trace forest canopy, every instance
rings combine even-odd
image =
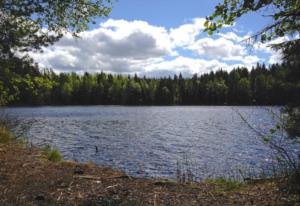
[[[300,76],[299,69],[289,64],[276,64],[268,67],[258,64],[250,71],[246,68],[237,68],[229,72],[221,70],[201,75],[195,75],[190,78],[183,78],[181,74],[162,78],[151,78],[134,76],[114,75],[101,72],[92,74],[88,73],[81,75],[74,73],[63,73],[57,74],[50,70],[39,71],[38,67],[28,64],[27,66],[19,67],[15,70],[1,70],[2,86],[7,89],[6,97],[2,101],[6,98],[8,105],[105,105],[109,104],[118,105],[282,105],[300,98],[300,83],[296,76]]]

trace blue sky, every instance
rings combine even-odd
[[[139,20],[143,20],[155,25],[165,26],[167,28],[179,26],[183,23],[191,19],[199,17],[205,17],[213,13],[215,5],[223,1],[215,0],[149,0],[118,0],[115,4],[110,17],[116,19]],[[245,26],[254,31],[260,29],[262,24],[266,24],[269,20],[266,18],[262,18],[261,13],[256,13],[242,18],[238,21],[238,25]]]
[[[228,71],[237,66],[243,66],[249,68],[257,63],[275,63],[280,61],[280,54],[273,51],[265,44],[255,43],[249,51],[249,45],[244,44],[242,40],[269,23],[270,19],[261,16],[264,11],[247,15],[238,20],[235,25],[221,30],[212,36],[208,36],[203,30],[204,18],[213,12],[214,8],[220,1],[216,0],[187,0],[183,1],[175,0],[119,0],[114,3],[112,12],[108,18],[98,19],[96,24],[91,26],[89,30],[82,33],[80,39],[75,39],[68,34],[53,46],[44,49],[44,53],[33,53],[29,54],[43,67],[50,68],[58,72],[97,72],[102,71],[114,73],[129,74],[136,73],[140,75],[157,76],[165,76],[177,73],[182,73],[186,75],[199,74],[217,70],[221,68]]]

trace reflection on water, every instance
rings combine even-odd
[[[267,159],[269,150],[256,136],[240,118],[231,107],[128,107],[106,106],[92,106],[90,107],[50,107],[28,108],[10,108],[5,110],[10,117],[16,117],[21,122],[20,126],[30,122],[31,127],[26,135],[32,143],[41,146],[50,144],[59,149],[65,158],[84,162],[91,161],[101,165],[105,165],[124,170],[131,175],[151,177],[158,176],[172,178],[176,176],[176,162],[186,156],[194,161],[197,166],[197,173],[198,177],[218,176],[235,169],[256,166]],[[267,130],[275,123],[270,114],[264,107],[234,107],[243,114],[254,127],[263,130]],[[277,112],[280,108],[274,108]]]

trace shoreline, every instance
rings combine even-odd
[[[255,105],[251,104],[247,105],[116,105],[111,104],[107,105],[14,105],[4,106],[0,106],[0,109],[11,108],[34,108],[53,107],[283,107],[286,105]]]
[[[111,205],[297,205],[295,197],[280,192],[278,180],[261,180],[233,185],[230,181],[213,179],[197,183],[187,183],[183,184],[164,179],[155,178],[149,179],[129,176],[123,172],[106,167],[98,166],[92,163],[80,163],[68,161],[50,161],[45,150],[35,147],[28,148],[25,144],[20,143],[15,140],[4,144],[0,144],[0,201],[1,205]]]

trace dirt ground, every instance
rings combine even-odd
[[[296,197],[288,196],[282,193],[275,182],[271,181],[261,181],[244,184],[237,189],[230,191],[226,191],[221,185],[210,183],[179,184],[175,182],[159,179],[147,179],[131,177],[120,171],[113,170],[109,168],[101,167],[91,164],[82,164],[64,161],[58,162],[52,162],[47,159],[43,150],[36,148],[27,149],[23,146],[11,143],[7,144],[0,144],[0,206],[10,205],[14,206],[21,205],[79,205],[83,206],[102,205],[149,205],[153,206],[168,205],[249,205],[300,205]]]

